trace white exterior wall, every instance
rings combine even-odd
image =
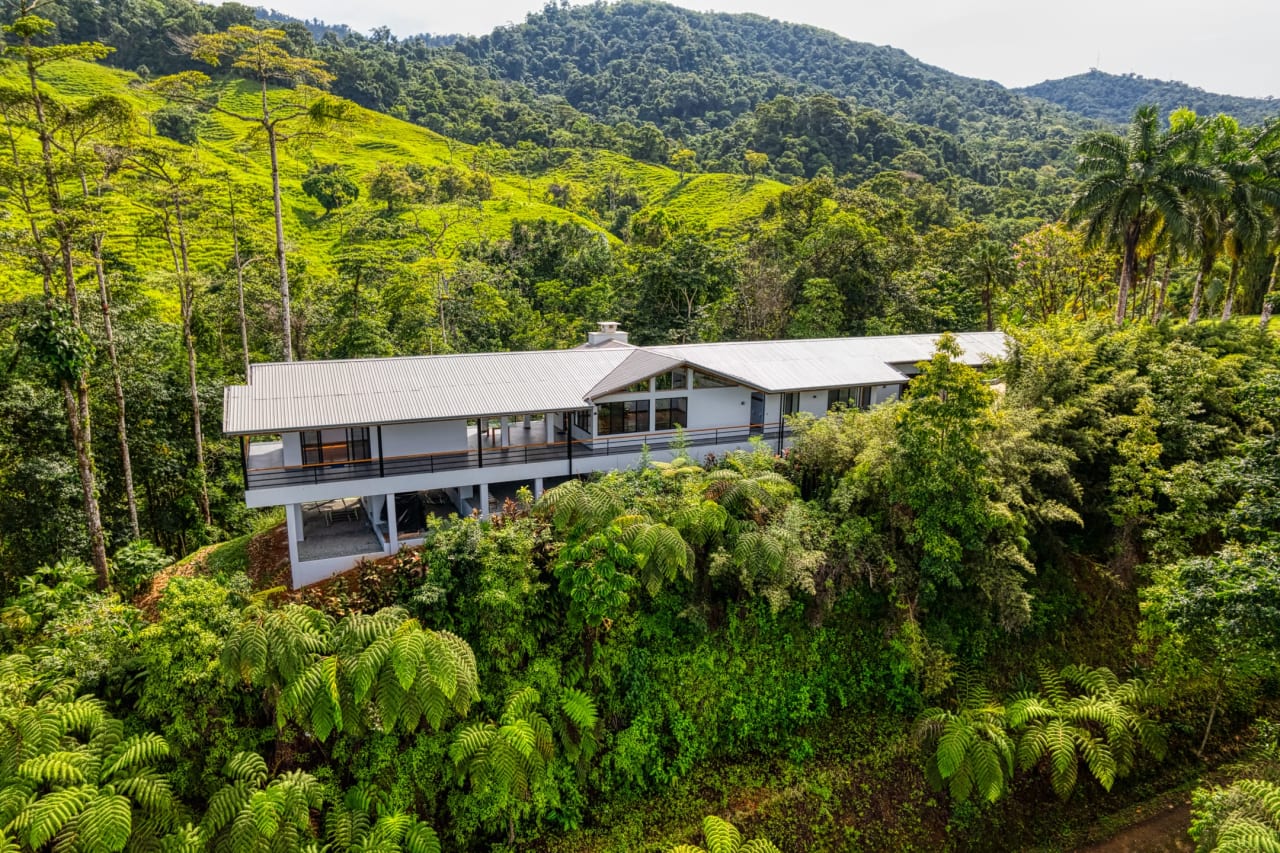
[[[744,387],[735,387],[694,389],[688,391],[688,422],[685,429],[691,430],[724,427],[739,427],[749,425],[751,412],[750,407],[752,391]],[[662,396],[675,396],[678,394],[665,392]]]
[[[819,418],[825,416],[828,410],[828,389],[823,389],[796,392],[798,396],[798,411],[808,412]]]
[[[468,432],[465,420],[453,420],[384,425],[381,429],[383,455],[388,458],[393,457],[419,455],[468,449]],[[371,435],[375,446],[377,430],[373,428]]]

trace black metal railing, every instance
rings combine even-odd
[[[596,457],[638,453],[646,446],[652,451],[669,449],[679,439],[674,431],[639,435],[618,435],[574,440],[571,447],[564,441],[545,444],[520,445],[502,448],[473,449],[429,454],[261,469],[248,469],[246,488],[260,489],[453,471],[477,468],[502,467],[560,460],[567,461]],[[746,442],[753,436],[760,436],[767,444],[779,438],[778,424],[758,425],[683,431],[683,442],[688,449]],[[790,436],[790,430],[783,428],[782,437]]]

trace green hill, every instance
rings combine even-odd
[[[1226,113],[1247,124],[1259,124],[1280,115],[1280,103],[1273,99],[1250,98],[1211,93],[1180,82],[1147,78],[1134,74],[1116,75],[1093,69],[1086,73],[1044,82],[1018,90],[1024,94],[1051,102],[1075,113],[1118,124],[1128,123],[1138,105],[1156,103],[1164,114],[1178,108],[1189,108],[1200,114]]]
[[[714,229],[731,229],[759,214],[767,201],[785,188],[779,182],[734,175],[703,175],[683,180],[675,171],[602,150],[551,150],[542,163],[517,165],[514,152],[497,145],[473,146],[450,139],[423,127],[362,108],[354,109],[355,121],[285,148],[282,160],[287,235],[294,251],[315,277],[332,276],[334,252],[359,222],[383,215],[380,204],[365,199],[326,216],[320,205],[302,191],[301,183],[314,165],[336,164],[360,185],[383,164],[412,165],[425,169],[450,167],[487,176],[491,197],[417,206],[410,214],[425,230],[442,232],[420,264],[450,263],[460,244],[507,236],[514,222],[536,220],[571,223],[606,233],[611,217],[592,207],[592,188],[607,181],[635,189],[645,209],[659,209]],[[245,240],[266,245],[271,235],[270,177],[265,151],[247,136],[248,127],[214,111],[205,117],[195,153],[206,175],[233,181],[244,200]],[[144,116],[163,104],[145,89],[136,75],[100,65],[76,63],[50,67],[45,77],[54,96],[69,100],[112,94],[128,100]],[[142,272],[168,271],[168,262],[159,240],[144,240],[143,210],[122,199],[112,225],[117,240],[130,241]],[[196,234],[192,253],[207,271],[226,266],[226,240]],[[38,279],[10,269],[0,281],[0,299],[37,291]],[[227,83],[220,94],[224,105],[252,113],[256,93],[250,86]],[[554,204],[552,190],[570,183],[579,190],[571,197]],[[9,67],[0,79],[17,82],[18,69]],[[208,206],[219,207],[225,201],[211,195]],[[157,286],[156,296],[166,301],[165,288]]]

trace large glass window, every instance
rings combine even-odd
[[[655,399],[655,409],[654,413],[656,430],[670,430],[679,427],[684,429],[687,425],[687,397],[673,397]]]
[[[789,415],[797,413],[800,409],[800,405],[799,401],[800,397],[799,393],[784,393],[782,396],[782,415]]]
[[[684,367],[669,372],[657,375],[655,378],[655,390],[673,390],[684,389],[688,387],[688,380],[687,371]]]
[[[590,410],[578,410],[573,413],[573,426],[585,433],[590,434],[591,430],[591,414]]]
[[[342,429],[308,430],[302,432],[303,464],[328,464],[368,460],[371,456],[369,429],[364,427]]]
[[[833,389],[828,392],[828,409],[832,408],[841,403],[850,408],[855,407],[864,409],[868,407],[870,389],[866,387],[850,387],[852,388]]]
[[[645,379],[628,386],[624,390],[625,393],[647,393],[650,389],[649,379]]]
[[[733,387],[736,383],[731,381],[697,371],[694,372],[693,387],[696,389],[729,387]]]
[[[633,400],[599,404],[598,409],[599,414],[598,431],[600,435],[627,433],[649,432],[649,400]]]

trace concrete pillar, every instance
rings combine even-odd
[[[299,563],[297,543],[302,537],[300,504],[288,504],[286,508],[286,520],[288,544],[291,567],[295,566]]]
[[[479,485],[479,505],[481,518],[489,518],[489,491],[487,482]]]
[[[544,490],[543,478],[535,478],[533,485],[533,495],[535,500],[540,498]]]
[[[523,417],[523,426],[525,430],[530,430],[532,423],[532,414],[525,414]]]
[[[508,417],[504,416],[500,418],[501,432],[501,442],[502,446],[507,447],[511,446],[510,435],[510,420]]]
[[[399,544],[396,512],[395,493],[388,493],[386,497],[387,529],[387,540],[386,553],[391,554],[397,553]]]

